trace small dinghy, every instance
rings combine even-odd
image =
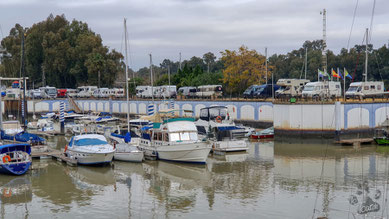
[[[28,170],[31,164],[31,146],[28,144],[7,144],[9,145],[4,145],[0,146],[0,173],[4,174],[19,175],[25,174]]]

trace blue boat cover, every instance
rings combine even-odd
[[[226,131],[233,130],[242,129],[244,128],[240,128],[235,126],[223,126],[221,127],[217,127],[219,131]]]
[[[142,126],[141,131],[145,131],[151,129],[153,127],[147,126],[144,127],[143,128]]]
[[[29,142],[33,144],[44,143],[45,141],[45,139],[38,136],[37,135],[26,132],[21,132],[14,135],[7,135],[2,129],[1,132],[1,139],[5,140],[9,140],[23,142]]]
[[[102,116],[104,117],[100,117],[95,120],[97,121],[101,121],[103,119],[109,119],[113,117],[109,116]]]
[[[120,138],[124,138],[125,136],[115,133],[111,133],[111,136]]]
[[[131,133],[127,132],[124,138],[125,143],[131,142]]]
[[[99,139],[91,138],[87,138],[83,139],[75,140],[74,143],[75,146],[82,146],[99,145],[108,144],[107,142]]]
[[[31,154],[31,148],[30,144],[6,144],[8,145],[4,145],[0,146],[0,154],[13,151],[24,151],[29,154]]]

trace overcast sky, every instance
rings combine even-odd
[[[50,13],[57,15],[64,14],[68,20],[76,19],[87,23],[92,30],[101,35],[104,45],[124,53],[123,26],[123,18],[127,18],[127,24],[129,35],[131,66],[134,70],[148,65],[149,61],[148,53],[153,53],[153,64],[159,64],[165,57],[177,62],[181,51],[183,59],[188,59],[193,56],[200,56],[209,51],[220,57],[220,51],[227,49],[236,49],[243,44],[264,54],[264,48],[268,47],[269,54],[279,53],[286,53],[290,50],[300,48],[305,40],[322,39],[322,17],[319,12],[325,7],[327,11],[327,42],[328,48],[336,53],[347,46],[354,10],[357,0],[211,0],[0,0],[0,24],[2,31],[0,38],[7,36],[11,28],[17,23],[29,27],[33,24],[46,19]],[[376,0],[376,4],[371,43],[376,47],[380,47],[389,42],[389,0]],[[364,35],[365,28],[370,26],[373,0],[359,0],[353,31],[351,37],[350,45],[360,44]]]

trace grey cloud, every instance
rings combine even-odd
[[[112,49],[123,51],[123,18],[127,17],[132,64],[134,70],[148,65],[148,54],[152,51],[154,63],[157,64],[165,58],[178,60],[178,52],[182,52],[184,59],[193,56],[201,56],[209,50],[219,56],[219,52],[228,49],[236,49],[243,44],[262,53],[265,47],[269,47],[269,53],[285,53],[293,49],[299,48],[305,40],[321,39],[322,29],[322,18],[319,13],[323,8],[327,8],[328,18],[327,47],[337,53],[341,48],[346,47],[356,0],[333,0],[323,1],[301,0],[185,0],[60,0],[53,1],[35,0],[2,0],[0,4],[5,13],[1,14],[0,24],[5,35],[16,22],[28,26],[45,19],[50,13],[57,14],[65,14],[68,20],[76,19],[88,23],[91,29],[102,36],[104,43]],[[377,0],[376,11],[374,21],[372,41],[376,47],[381,46],[388,41],[389,37],[387,21],[389,4],[388,0]],[[370,25],[372,1],[360,0],[350,45],[361,43],[365,28]]]

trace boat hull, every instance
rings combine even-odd
[[[114,155],[114,152],[100,153],[91,153],[72,151],[68,151],[68,155],[73,158],[76,159],[78,164],[83,165],[98,165],[107,163],[111,163]]]
[[[389,146],[389,139],[388,139],[384,137],[380,137],[382,138],[374,138],[375,142],[379,145],[384,145]]]
[[[156,147],[156,148],[158,159],[162,160],[180,162],[196,163],[205,164],[209,153],[211,149],[210,145],[206,142],[199,142],[197,143],[182,144],[174,145],[160,146]]]
[[[274,138],[274,134],[263,134],[259,135],[253,134],[251,136],[252,139],[263,139]]]
[[[114,160],[124,161],[129,162],[142,162],[144,157],[144,153],[142,151],[139,151],[135,152],[115,152],[114,156]]]
[[[217,141],[212,143],[212,149],[213,151],[228,152],[248,151],[248,145],[246,141],[244,140],[233,140],[229,141]]]
[[[0,173],[4,174],[15,175],[22,175],[26,173],[31,165],[31,161],[27,162],[25,162],[6,164],[1,164],[0,167]]]

